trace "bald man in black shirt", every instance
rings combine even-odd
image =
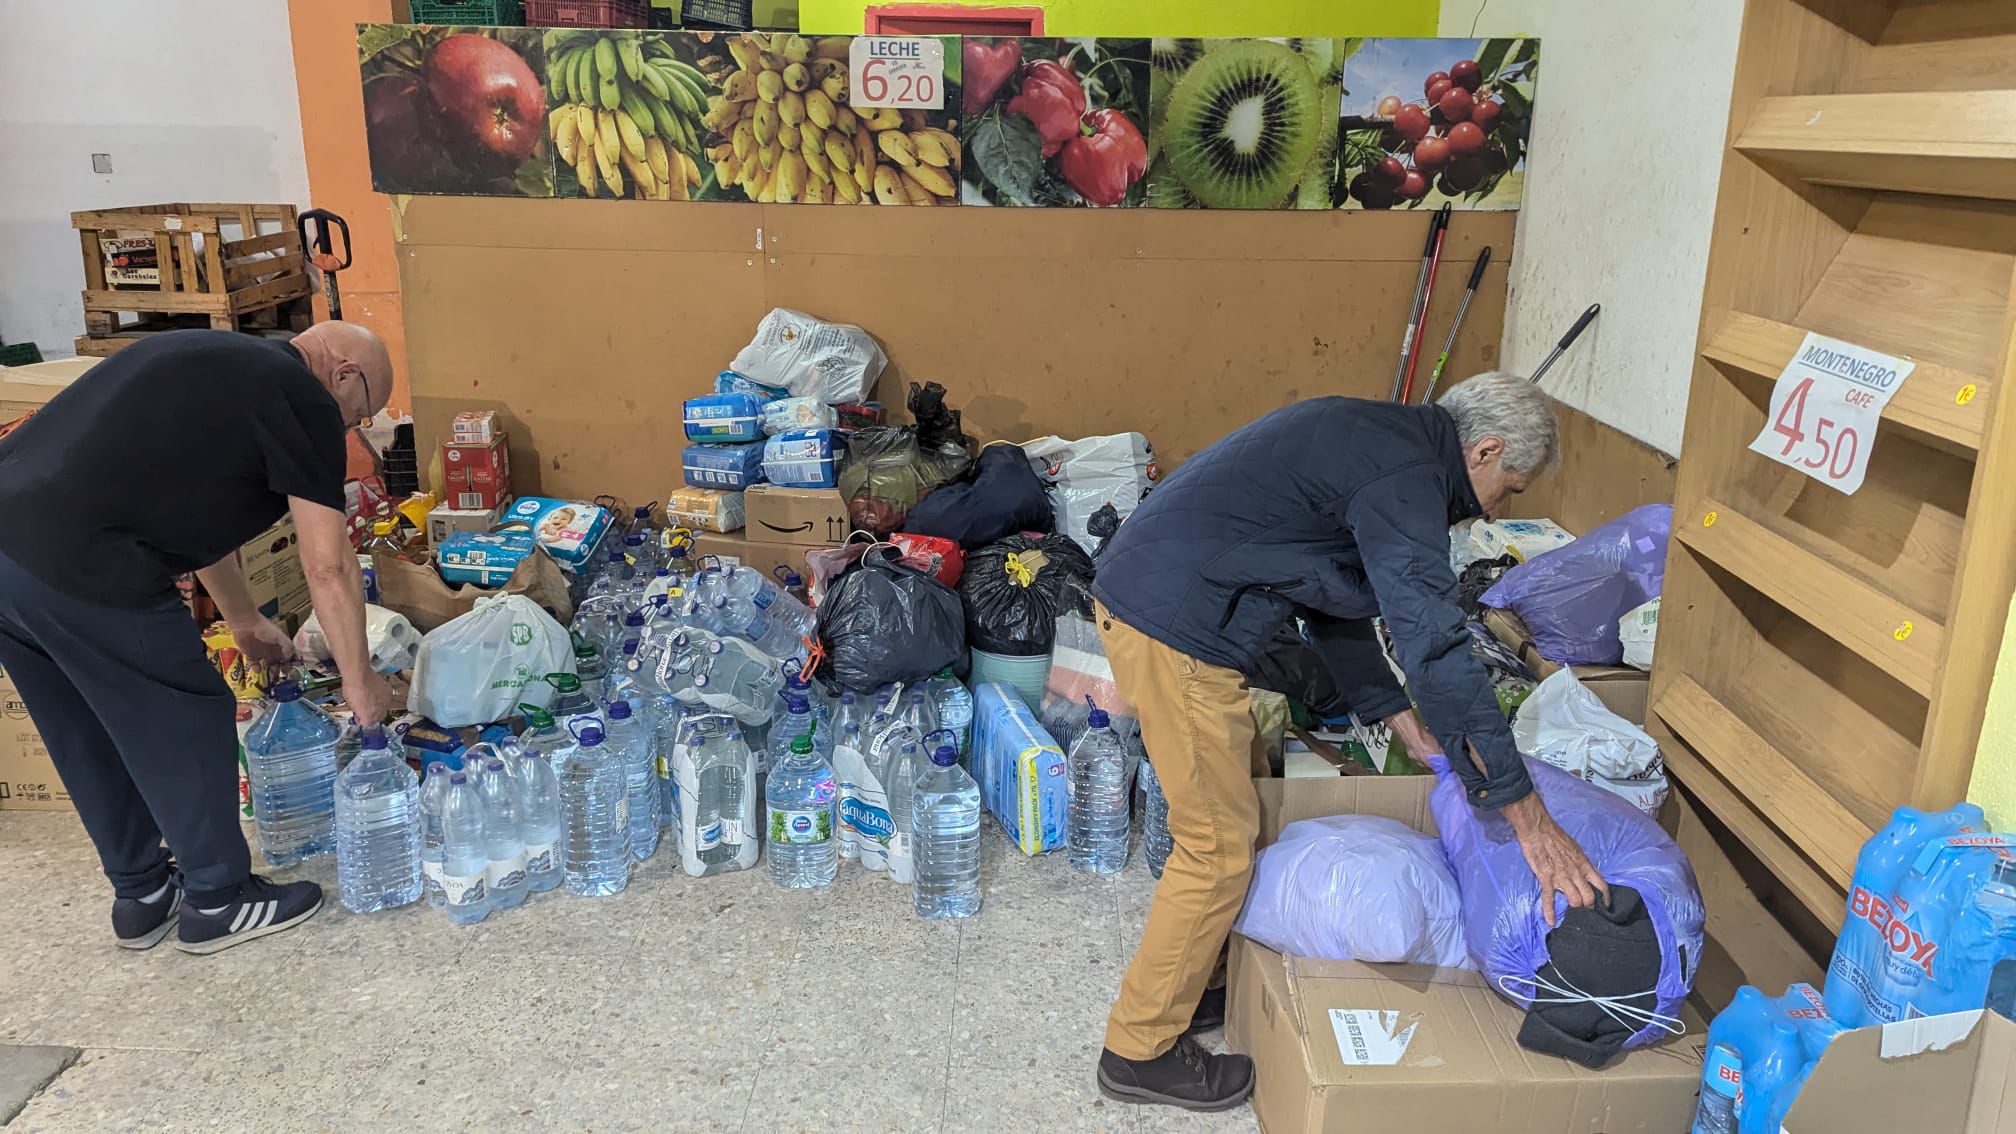
[[[293,517],[313,604],[358,720],[382,721],[389,693],[368,662],[361,576],[347,533],[343,504],[347,432],[385,406],[393,374],[384,344],[360,325],[329,321],[283,343],[230,332],[190,331],[153,335],[96,365],[0,442],[0,666],[14,679],[114,887],[113,924],[120,946],[148,949],[179,924],[179,949],[205,954],[300,923],[320,908],[321,890],[312,881],[279,885],[253,874],[237,811],[235,705],[174,588],[175,576],[192,571],[201,579],[250,662],[275,665],[292,657],[291,640],[257,610],[236,559],[236,549],[287,514]]]

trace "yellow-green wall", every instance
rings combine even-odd
[[[1992,828],[2001,831],[2016,830],[2016,617],[2012,617],[2011,632],[2006,632],[1998,662],[1976,758],[1968,799],[1984,807]],[[2012,607],[2012,616],[2016,616],[2016,607]]]
[[[1058,36],[1162,36],[1171,37],[1333,35],[1437,36],[1441,0],[1247,0],[1243,3],[1227,3],[1223,0],[1000,0],[994,5],[1037,6],[1046,9],[1044,34]],[[798,0],[799,28],[810,34],[860,33],[864,27],[865,0]]]

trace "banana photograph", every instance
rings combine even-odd
[[[705,129],[700,123],[708,98],[718,87],[692,56],[693,37],[624,29],[572,28],[544,32],[548,102],[546,127],[555,152],[557,196],[649,200],[702,200],[703,168],[700,156]]]

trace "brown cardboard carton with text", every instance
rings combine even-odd
[[[798,489],[759,484],[750,486],[743,494],[746,534],[753,540],[814,546],[828,546],[845,542],[852,527],[846,504],[836,489]]]
[[[1227,1044],[1255,1057],[1257,1081],[1251,1105],[1267,1134],[1470,1131],[1498,1134],[1681,1134],[1691,1121],[1702,1064],[1704,1024],[1689,1010],[1686,1036],[1627,1054],[1600,1071],[1521,1048],[1515,1041],[1524,1013],[1491,990],[1478,972],[1421,965],[1379,965],[1284,956],[1236,934],[1232,942]],[[1381,815],[1433,833],[1429,796],[1434,777],[1355,777],[1255,780],[1262,806],[1261,846],[1271,843],[1290,821],[1344,813]]]
[[[66,789],[58,778],[37,730],[29,718],[24,700],[5,670],[0,670],[0,809],[72,811],[72,805]]]
[[[1783,1123],[1782,1134],[2016,1134],[2016,1023],[1992,1012],[1978,1010],[1855,1029],[1837,1036],[1828,1046]]]

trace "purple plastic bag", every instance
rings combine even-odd
[[[1458,888],[1438,840],[1389,818],[1364,815],[1337,815],[1289,823],[1275,842],[1259,851],[1246,901],[1234,926],[1236,932],[1284,954],[1325,959],[1421,964],[1474,969],[1465,947]]]
[[[1705,909],[1688,858],[1656,822],[1619,797],[1538,761],[1525,759],[1530,776],[1554,820],[1576,840],[1609,885],[1637,889],[1652,922],[1662,952],[1654,1012],[1676,1019],[1693,982],[1703,946]],[[1538,884],[1508,823],[1498,812],[1475,810],[1443,755],[1428,758],[1437,779],[1430,806],[1462,896],[1464,930],[1470,954],[1493,988],[1522,1008],[1530,1007],[1534,976],[1548,963],[1547,927],[1539,905]],[[1625,1040],[1625,1049],[1642,1046],[1673,1033],[1648,1023]],[[1556,919],[1567,909],[1566,899],[1556,894]]]
[[[1513,568],[1480,597],[1484,606],[1511,609],[1530,631],[1541,656],[1559,664],[1620,664],[1623,654],[1617,626],[1622,616],[1660,594],[1673,512],[1669,504],[1644,505],[1595,528],[1576,540]]]

